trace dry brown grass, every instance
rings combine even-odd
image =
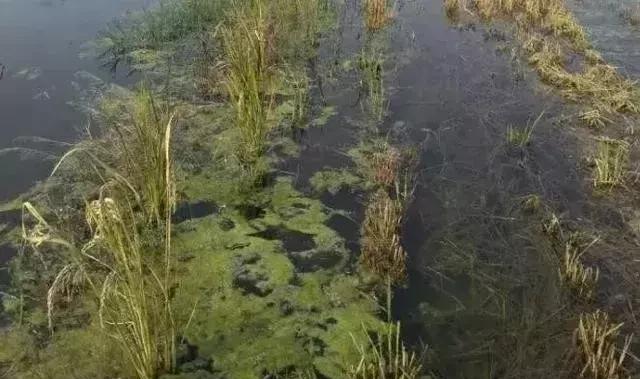
[[[599,310],[592,313],[580,315],[579,325],[574,334],[575,348],[581,360],[584,365],[580,372],[580,376],[584,378],[597,379],[620,379],[625,378],[623,364],[625,358],[629,347],[631,343],[631,336],[625,338],[623,347],[620,351],[616,345],[619,338],[621,328],[623,324],[615,324],[611,322],[607,313]]]
[[[402,156],[400,152],[396,147],[388,146],[386,149],[373,152],[370,158],[374,183],[385,188],[393,186],[398,179],[398,177],[402,164]]]
[[[404,281],[406,274],[406,253],[400,242],[400,230],[403,218],[403,207],[400,201],[391,199],[387,192],[381,189],[374,194],[366,210],[362,233],[362,250],[360,260],[364,267],[381,278],[388,278],[392,284]]]
[[[365,22],[368,30],[372,31],[376,31],[382,28],[388,24],[393,17],[388,5],[388,0],[365,0]]]

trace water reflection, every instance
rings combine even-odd
[[[0,199],[7,199],[15,196],[29,188],[35,181],[47,175],[51,167],[52,160],[48,152],[36,153],[29,139],[15,139],[21,136],[36,136],[65,141],[73,140],[83,123],[83,116],[67,104],[78,94],[74,85],[74,74],[82,70],[94,73],[105,79],[124,81],[125,77],[111,78],[111,73],[100,68],[98,62],[92,59],[81,59],[79,55],[83,43],[93,38],[109,21],[130,11],[145,8],[152,0],[0,0],[0,150],[0,190]]]

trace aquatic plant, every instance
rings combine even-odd
[[[50,176],[54,176],[65,162],[76,155],[84,155],[103,182],[114,180],[127,187],[139,202],[147,221],[162,225],[166,212],[171,212],[174,204],[173,183],[170,156],[170,141],[174,114],[168,107],[157,102],[149,89],[143,87],[136,92],[127,104],[120,103],[108,105],[102,108],[103,116],[106,125],[105,135],[98,139],[92,139],[81,142],[62,157],[54,168]]]
[[[386,190],[380,189],[373,195],[365,212],[365,218],[362,229],[362,244],[360,260],[364,267],[382,279],[387,279],[394,284],[402,282],[406,275],[406,253],[400,242],[400,229],[404,211],[402,203],[398,200],[391,199]]]
[[[586,246],[581,246],[578,235],[572,234],[565,243],[565,251],[561,261],[561,265],[558,271],[562,281],[574,291],[578,297],[588,300],[593,297],[596,285],[599,278],[599,268],[585,267],[581,259],[585,252],[598,241],[597,237]]]
[[[629,144],[622,140],[617,140],[604,137],[598,139],[596,158],[594,158],[595,164],[594,183],[595,187],[608,189],[623,184],[625,180],[625,173],[629,152]]]
[[[309,105],[309,78],[304,70],[297,71],[295,70],[289,70],[285,76],[285,79],[289,88],[290,88],[291,92],[290,96],[292,105],[292,110],[290,115],[293,126],[300,126],[306,117]]]
[[[135,99],[131,127],[117,125],[115,135],[124,153],[117,170],[106,165],[90,148],[78,147],[67,153],[56,167],[54,173],[67,158],[83,150],[89,157],[89,163],[97,172],[104,171],[100,176],[104,182],[99,188],[99,198],[86,204],[84,215],[92,238],[80,246],[61,236],[30,203],[24,203],[23,210],[22,238],[36,250],[44,244],[57,246],[67,252],[63,255],[67,262],[57,274],[50,287],[47,298],[49,325],[53,332],[53,309],[60,294],[82,289],[87,282],[98,305],[97,316],[104,331],[118,342],[119,346],[129,359],[135,373],[140,379],[153,379],[160,372],[171,372],[175,362],[175,329],[170,302],[169,290],[172,285],[171,273],[171,216],[175,199],[170,143],[172,115],[164,126],[149,93],[142,90]],[[154,253],[155,248],[142,238],[141,233],[150,227],[155,230],[164,230],[164,257]],[[128,146],[125,140],[132,142]]]
[[[139,379],[153,379],[161,372],[170,372],[175,364],[175,328],[169,294],[171,283],[169,276],[171,262],[170,242],[167,236],[164,262],[159,265],[164,271],[157,271],[155,257],[144,250],[144,243],[136,229],[135,214],[130,205],[121,205],[124,201],[106,197],[102,197],[87,205],[87,219],[95,237],[81,249],[88,252],[93,250],[107,255],[98,262],[109,268],[109,272],[103,281],[99,301],[99,315],[100,324],[119,344],[126,353]]]
[[[388,188],[394,185],[398,180],[402,164],[402,155],[398,149],[388,144],[384,144],[379,150],[374,151],[369,158],[372,171],[372,178],[374,183],[379,186],[384,188]]]
[[[268,2],[270,18],[272,22],[275,48],[273,52],[279,63],[292,64],[299,66],[305,66],[308,59],[315,55],[318,44],[318,39],[322,31],[330,22],[332,13],[330,0],[273,0]]]
[[[419,358],[415,353],[408,351],[401,340],[400,331],[400,324],[387,323],[386,330],[379,333],[374,338],[364,330],[363,334],[366,338],[367,344],[360,343],[352,333],[353,342],[358,350],[360,356],[360,360],[357,364],[349,366],[346,374],[348,379],[414,379],[418,378],[422,371],[422,365]]]
[[[632,340],[631,336],[625,337],[624,347],[620,351],[616,345],[623,324],[614,324],[609,320],[609,315],[605,312],[598,310],[592,313],[584,314],[580,315],[579,325],[574,334],[575,348],[584,365],[580,372],[581,377],[588,377],[592,379],[620,379],[626,377],[624,374],[623,363]]]
[[[97,41],[97,52],[106,63],[114,68],[121,61],[133,61],[137,52],[144,51],[159,51],[174,43],[183,43],[186,38],[214,27],[222,20],[224,13],[232,4],[233,0],[164,0],[148,10],[133,13],[123,20],[115,21],[102,32]]]
[[[370,113],[376,121],[380,122],[386,114],[388,103],[384,86],[384,53],[374,46],[367,45],[362,51],[358,59],[358,66],[360,70],[361,76],[360,80],[362,89],[365,92],[367,104]]]
[[[526,146],[530,143],[534,130],[539,121],[544,114],[543,110],[533,123],[528,123],[524,128],[520,129],[514,128],[511,124],[507,128],[507,132],[506,137],[509,144],[522,148]]]
[[[444,2],[443,3],[446,15],[452,20],[456,20],[458,18],[458,14],[460,7],[460,0],[444,0]]]
[[[623,9],[620,13],[621,18],[627,23],[632,26],[636,26],[640,25],[640,4],[634,4],[636,5],[629,6]]]
[[[170,372],[174,364],[175,344],[175,328],[170,304],[169,291],[172,282],[169,275],[171,262],[170,251],[170,215],[167,213],[164,260],[147,251],[140,234],[141,226],[133,208],[134,204],[123,197],[106,197],[107,192],[118,194],[127,190],[106,185],[101,190],[100,198],[89,203],[86,208],[86,218],[93,237],[81,246],[77,246],[63,238],[30,203],[24,203],[23,237],[36,251],[45,244],[59,247],[65,251],[67,262],[57,274],[48,291],[47,300],[49,326],[53,334],[53,313],[58,296],[64,293],[68,294],[82,290],[87,283],[98,306],[95,316],[99,319],[102,329],[115,340],[128,358],[138,378],[145,379],[155,378],[159,372]],[[157,271],[158,266],[165,271]]]
[[[240,137],[237,148],[238,159],[245,165],[249,165],[255,162],[263,153],[266,147],[266,140],[270,128],[269,119],[273,103],[273,99],[270,66],[268,55],[269,43],[267,20],[261,0],[252,0],[248,6],[236,5],[229,15],[228,22],[220,29],[225,60],[225,85],[234,109],[234,122]]]
[[[392,18],[391,10],[389,9],[388,0],[365,0],[365,23],[369,31],[376,31],[384,27]]]
[[[529,194],[531,195],[524,196],[521,203],[524,210],[528,212],[535,212],[539,210],[542,206],[543,205],[542,200],[540,196],[536,194]]]

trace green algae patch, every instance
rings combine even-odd
[[[347,189],[353,192],[354,191],[363,187],[362,179],[353,173],[348,169],[328,169],[316,172],[310,179],[310,183],[316,193],[328,192],[333,195],[337,194],[341,189]]]
[[[41,336],[26,327],[15,327],[0,333],[0,377],[20,379],[51,378],[87,378],[106,379],[127,376],[126,368],[122,366],[127,361],[113,346],[112,341],[102,333],[98,325],[93,324],[83,328],[68,330],[54,334],[45,346],[35,349],[41,342]]]
[[[269,239],[256,236],[275,226],[312,236],[317,250],[336,250],[345,255],[344,242],[334,231],[323,224],[330,215],[319,201],[304,197],[294,189],[290,180],[280,179],[262,195],[269,200],[260,217],[249,220],[239,211],[227,208],[218,214],[180,224],[176,229],[174,248],[180,262],[177,267],[180,285],[173,307],[182,314],[179,319],[188,324],[184,336],[189,343],[197,346],[199,354],[212,359],[214,369],[234,378],[252,378],[269,373],[289,372],[294,368],[305,370],[314,368],[327,377],[341,377],[346,362],[352,362],[358,358],[351,336],[361,330],[363,323],[367,329],[376,330],[384,325],[377,317],[378,307],[374,299],[361,293],[358,288],[358,278],[335,272],[335,268],[319,269],[309,272],[300,272],[278,238]]]

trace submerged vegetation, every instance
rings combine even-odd
[[[362,88],[366,97],[366,106],[368,111],[372,116],[375,121],[380,122],[385,115],[388,106],[386,97],[384,79],[384,55],[373,43],[364,48],[359,58],[358,62],[361,73],[361,82]]]

